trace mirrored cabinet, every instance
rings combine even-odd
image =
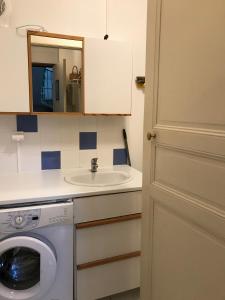
[[[14,29],[0,29],[0,35],[1,41],[4,46],[1,50],[0,61],[1,65],[0,72],[1,87],[0,108],[0,113],[57,114],[108,115],[130,115],[132,106],[132,52],[130,44],[122,41],[117,41],[73,36],[35,31],[28,31],[27,34],[19,35]]]
[[[83,38],[79,37],[74,37],[56,34],[34,32],[28,31],[28,49],[29,71],[30,101],[31,111],[35,113],[48,112],[48,113],[55,112],[83,112]]]

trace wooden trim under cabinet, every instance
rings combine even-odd
[[[107,264],[124,260],[132,258],[138,257],[141,255],[141,251],[137,251],[133,252],[116,256],[102,259],[90,262],[84,263],[77,265],[77,270],[82,270],[99,266]]]
[[[87,116],[107,116],[105,117],[110,116],[132,116],[132,115],[131,113],[127,114],[129,113],[125,114],[113,113],[85,113],[84,111],[84,115]]]
[[[143,216],[142,215],[141,213],[138,213],[134,214],[128,215],[116,217],[105,219],[97,220],[86,222],[76,224],[76,229],[83,229],[93,227],[100,226],[117,223],[128,221],[132,220],[139,219]]]
[[[54,33],[44,32],[28,30],[27,33],[29,34],[27,35],[40,36],[53,38],[66,39],[73,40],[84,41],[84,37],[78,36],[69,35]]]
[[[83,116],[83,113],[81,112],[31,112],[30,115],[50,115],[65,116],[65,115],[72,116]]]
[[[30,112],[0,112],[0,115],[30,115]]]

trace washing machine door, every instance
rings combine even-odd
[[[0,300],[36,300],[43,299],[43,296],[46,294],[53,284],[56,276],[57,262],[54,252],[51,247],[39,239],[27,236],[17,236],[6,239],[0,242]]]

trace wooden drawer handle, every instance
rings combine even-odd
[[[138,219],[140,219],[142,215],[141,213],[138,213],[134,214],[123,216],[116,217],[105,219],[98,220],[86,222],[76,224],[76,229],[82,229],[92,227],[105,225],[117,223],[133,220]]]
[[[81,264],[77,265],[77,270],[82,270],[99,266],[112,263],[136,257],[138,257],[141,255],[141,251],[137,251],[133,252],[125,254],[112,257],[102,259],[94,261]]]

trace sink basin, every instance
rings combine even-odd
[[[68,183],[76,185],[85,186],[94,186],[98,187],[109,186],[118,185],[126,183],[132,180],[132,176],[126,172],[122,171],[106,170],[99,170],[95,173],[90,172],[92,171],[86,170],[81,170],[81,171],[71,174],[65,177],[65,181]]]

